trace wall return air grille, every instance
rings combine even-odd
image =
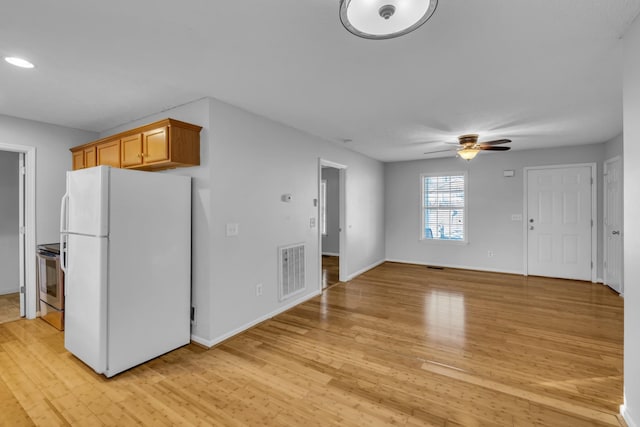
[[[304,244],[287,245],[279,247],[279,297],[280,301],[287,299],[305,290],[305,248]]]

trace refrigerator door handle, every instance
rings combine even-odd
[[[63,195],[61,202],[60,215],[60,229],[61,233],[67,232],[68,231],[67,226],[68,228],[68,219],[67,217],[68,213],[68,209],[67,209],[69,197],[69,193],[68,192]]]
[[[67,274],[68,246],[68,234],[61,234],[61,239],[60,246],[61,244],[60,257],[60,266],[63,272]],[[66,297],[68,288],[67,284],[65,284],[64,291]]]

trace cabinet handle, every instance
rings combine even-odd
[[[139,158],[141,158],[142,157],[140,153],[138,153],[137,156]]]

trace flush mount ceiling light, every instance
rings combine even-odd
[[[4,57],[5,61],[15,66],[29,69],[34,68],[34,64],[22,58],[14,57]]]
[[[350,32],[360,37],[370,39],[387,39],[397,37],[408,33],[416,29],[426,22],[433,14],[437,5],[437,0],[340,0],[340,18],[343,25]]]

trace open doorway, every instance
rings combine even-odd
[[[6,285],[8,294],[15,294],[15,270],[17,270],[17,290],[19,305],[18,317],[26,317],[33,320],[37,315],[36,261],[35,218],[35,161],[36,151],[35,147],[10,144],[0,142],[0,152],[7,162],[7,176],[10,182],[10,190],[16,197],[11,196],[6,209],[12,212],[11,217],[17,210],[17,227],[14,227],[13,220],[9,226],[8,242],[15,242],[8,245],[6,250],[10,252],[13,261],[7,269],[11,278],[1,286]],[[9,310],[14,310],[15,296],[9,302]],[[4,266],[1,273],[4,277]],[[4,172],[4,166],[0,170]],[[10,311],[12,317],[14,312]]]
[[[325,289],[341,281],[346,275],[346,265],[344,255],[345,235],[343,226],[345,217],[344,210],[344,187],[346,166],[320,159],[319,222],[321,265],[321,288]]]
[[[21,212],[20,205],[20,173],[19,169],[22,153],[4,151],[0,151],[0,291],[0,323],[16,320],[21,317],[20,290],[20,252],[21,248],[20,241]]]

